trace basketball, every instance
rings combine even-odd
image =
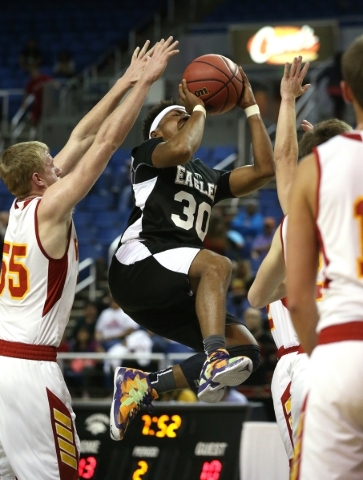
[[[184,78],[190,91],[203,100],[206,110],[209,115],[217,115],[227,112],[235,106],[241,95],[243,88],[243,83],[241,75],[237,65],[229,59],[221,55],[215,54],[207,54],[197,58],[190,63],[185,70],[182,78]]]

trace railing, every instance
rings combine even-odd
[[[176,361],[183,360],[192,356],[196,352],[178,353],[170,353],[166,354],[160,353],[138,353],[136,354],[127,352],[125,353],[85,353],[63,352],[57,354],[57,360],[59,365],[62,370],[64,369],[64,361],[67,360],[81,359],[94,360],[117,360],[121,362],[123,360],[147,360],[151,361],[154,360],[159,362],[159,370],[164,369],[171,365]],[[147,370],[147,366],[146,364],[145,370]]]
[[[79,282],[76,286],[76,294],[83,290],[89,286],[89,301],[96,301],[96,267],[95,262],[92,258],[88,258],[79,263],[79,273],[89,267],[89,276]]]

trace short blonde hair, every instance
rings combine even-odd
[[[29,192],[31,187],[30,182],[33,173],[38,172],[44,172],[45,161],[44,156],[50,151],[46,144],[36,141],[29,141],[16,144],[11,146],[4,151],[0,163],[0,175],[9,191],[16,197],[21,197],[26,196]]]

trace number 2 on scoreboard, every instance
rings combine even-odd
[[[133,473],[132,480],[142,480],[143,476],[148,470],[148,463],[142,460],[138,462],[138,466],[139,468]]]

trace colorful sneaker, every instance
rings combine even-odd
[[[198,393],[199,400],[208,403],[214,403],[220,401],[223,397],[226,386],[237,386],[244,382],[250,375],[253,369],[253,365],[251,359],[247,357],[241,356],[230,358],[228,351],[224,349],[218,349],[209,356],[204,363],[200,377]]]
[[[153,400],[158,398],[157,392],[152,388],[147,374],[139,370],[123,367],[119,367],[115,369],[114,382],[114,396],[110,413],[110,435],[113,440],[118,441],[123,439],[129,424],[139,410],[142,405],[150,405]]]

